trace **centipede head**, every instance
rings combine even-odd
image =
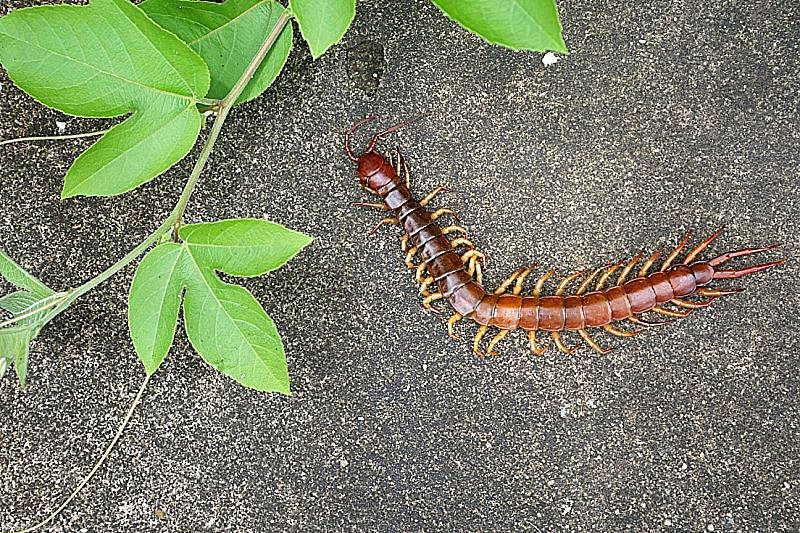
[[[386,184],[386,178],[380,176],[378,172],[386,162],[386,158],[374,151],[378,142],[385,136],[421,119],[422,115],[417,116],[389,127],[374,134],[369,144],[363,153],[357,155],[352,151],[351,138],[354,132],[364,125],[377,119],[377,114],[363,118],[353,125],[345,134],[344,147],[350,160],[358,164],[358,175],[362,186],[374,190]]]

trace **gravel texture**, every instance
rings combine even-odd
[[[275,319],[285,338],[294,394],[290,399],[244,389],[201,362],[181,334],[106,466],[57,520],[50,531],[478,531],[800,531],[800,420],[797,317],[800,313],[798,103],[800,12],[794,1],[627,2],[559,1],[569,55],[545,68],[541,54],[514,52],[485,44],[450,21],[427,1],[364,0],[343,43],[315,62],[299,40],[283,75],[265,95],[235,111],[189,208],[189,222],[244,216],[266,217],[315,236],[315,241],[286,267],[267,276],[243,281]],[[529,356],[522,334],[501,343],[502,356],[481,361],[445,334],[444,317],[422,311],[410,273],[404,268],[394,227],[365,237],[377,214],[349,205],[364,198],[340,144],[346,126],[372,112],[400,118],[426,112],[426,119],[391,138],[406,152],[420,193],[442,183],[455,189],[438,202],[456,209],[490,262],[486,283],[492,287],[515,268],[535,260],[564,274],[675,241],[687,228],[705,234],[725,222],[727,230],[715,250],[781,240],[788,265],[745,280],[747,291],[678,323],[623,342],[597,335],[617,347],[611,355]],[[144,376],[127,334],[125,302],[132,266],[86,297],[44,330],[32,351],[28,389],[22,392],[9,374],[0,384],[0,530],[18,529],[40,519],[74,488],[106,446]],[[4,249],[55,288],[73,287],[99,272],[141,240],[169,211],[197,153],[137,192],[110,199],[58,199],[62,178],[72,159],[91,141],[73,141],[0,147],[0,233]],[[56,133],[56,121],[66,121],[68,134],[96,129],[99,122],[67,117],[39,106],[0,74],[0,138]],[[0,13],[25,3],[0,0]]]

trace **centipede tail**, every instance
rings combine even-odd
[[[647,328],[659,327],[683,318],[723,297],[737,293],[743,289],[711,286],[717,280],[736,279],[783,264],[783,259],[732,269],[720,268],[731,260],[776,249],[779,244],[730,251],[707,260],[697,259],[722,233],[722,227],[685,253],[692,236],[688,232],[672,251],[658,264],[665,251],[658,249],[647,257],[643,251],[629,259],[565,276],[557,285],[552,295],[543,295],[545,283],[555,274],[551,269],[538,277],[529,294],[525,294],[525,283],[535,266],[518,269],[490,293],[483,287],[482,276],[485,258],[467,237],[467,230],[459,225],[439,226],[437,219],[456,214],[444,207],[430,212],[426,206],[447,188],[438,187],[418,201],[411,192],[409,166],[398,150],[383,156],[374,151],[380,139],[413,121],[406,121],[376,133],[363,154],[355,155],[349,142],[354,131],[376,117],[367,117],[348,130],[345,137],[345,148],[350,159],[356,163],[362,188],[382,198],[380,203],[358,203],[365,206],[395,213],[380,220],[370,233],[387,224],[403,226],[402,244],[407,266],[415,270],[425,308],[436,310],[436,302],[445,299],[454,312],[447,322],[448,334],[456,339],[455,325],[464,318],[480,326],[473,340],[473,351],[480,355],[494,354],[494,348],[510,331],[521,329],[528,333],[530,350],[537,355],[543,355],[549,347],[538,338],[537,333],[549,334],[558,352],[571,353],[579,346],[567,344],[562,332],[574,332],[587,345],[601,355],[611,350],[595,339],[592,331],[601,329],[615,337],[630,337]],[[485,353],[480,344],[491,327],[500,330],[489,340]]]

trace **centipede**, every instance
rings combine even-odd
[[[686,317],[695,311],[707,307],[720,298],[741,292],[743,288],[715,286],[719,280],[737,279],[784,264],[782,259],[736,268],[722,268],[728,261],[780,248],[780,243],[729,251],[706,260],[698,258],[721,235],[722,227],[689,249],[692,235],[689,231],[667,255],[663,246],[645,258],[645,252],[596,268],[577,271],[561,278],[552,294],[545,294],[545,286],[556,270],[545,271],[527,290],[525,281],[538,265],[533,264],[516,270],[491,291],[484,288],[483,279],[486,257],[471,241],[465,228],[457,224],[442,225],[437,221],[447,216],[458,218],[450,208],[428,209],[430,202],[447,188],[440,185],[419,199],[411,191],[409,165],[398,148],[382,154],[377,151],[378,143],[388,135],[416,121],[418,117],[399,123],[375,133],[361,154],[354,153],[351,143],[354,132],[379,117],[368,116],[354,124],[344,135],[344,147],[349,159],[357,165],[357,174],[361,187],[369,193],[380,198],[379,202],[355,202],[359,206],[373,208],[392,215],[383,217],[370,231],[370,235],[383,225],[397,225],[403,229],[401,245],[407,267],[414,270],[424,308],[437,311],[438,301],[445,301],[453,311],[446,324],[449,336],[459,340],[454,328],[460,320],[470,320],[478,325],[472,344],[472,351],[479,356],[497,355],[496,345],[512,331],[521,330],[527,333],[531,352],[541,357],[551,345],[540,337],[548,334],[559,352],[570,355],[582,345],[568,343],[563,334],[569,331],[600,355],[612,351],[593,338],[595,331],[601,329],[615,337],[632,337],[649,328],[659,327]],[[484,338],[490,330],[494,333],[483,349]]]

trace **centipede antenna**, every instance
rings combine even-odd
[[[353,153],[350,141],[353,134],[356,131],[362,126],[379,118],[379,115],[369,115],[358,121],[345,132],[344,147],[350,160],[355,162],[358,161],[358,157]],[[370,145],[371,147],[367,152],[371,151],[374,146]]]
[[[420,114],[398,123],[374,134],[373,138],[365,151],[365,153],[371,152],[376,146],[379,140],[385,136],[401,129],[424,118],[425,114]]]
[[[731,270],[716,270],[713,279],[733,279],[738,278],[777,266],[783,265],[786,260],[778,260],[780,261],[775,261],[751,266],[739,269]]]

